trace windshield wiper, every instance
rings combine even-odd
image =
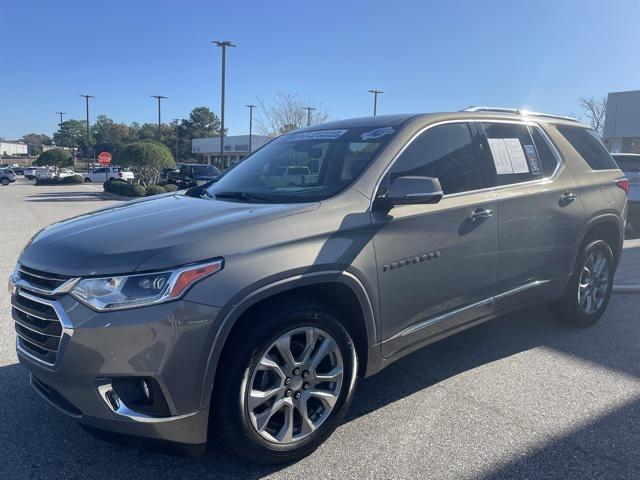
[[[271,202],[274,200],[267,196],[247,192],[237,191],[225,191],[225,192],[214,193],[214,198],[223,199],[223,198],[236,199],[245,201],[250,202],[254,201],[265,202]]]

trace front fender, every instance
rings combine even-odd
[[[222,352],[228,336],[235,324],[248,309],[259,302],[273,296],[299,287],[331,283],[340,283],[349,287],[356,295],[360,304],[365,322],[367,341],[369,347],[368,352],[372,352],[371,347],[378,344],[378,330],[376,326],[376,319],[371,298],[360,279],[353,273],[346,271],[320,271],[295,274],[268,284],[247,292],[242,292],[230,300],[226,306],[220,311],[218,327],[213,338],[205,372],[200,402],[201,408],[209,407],[214,384],[215,376]]]

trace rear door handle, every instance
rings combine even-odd
[[[469,217],[470,218],[472,222],[474,222],[491,217],[494,213],[494,211],[490,209],[480,208],[475,208],[477,209],[473,210]]]
[[[577,194],[568,190],[566,191],[565,191],[561,197],[561,201],[566,202],[570,202],[575,200],[576,198],[577,200]]]

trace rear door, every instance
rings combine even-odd
[[[492,188],[495,184],[495,173],[487,157],[479,154],[475,126],[464,122],[452,122],[428,128],[412,140],[384,176],[378,193],[382,193],[394,179],[401,176],[427,176],[439,178],[445,196],[438,204],[397,206],[389,210],[372,212],[373,241],[376,254],[380,292],[381,326],[384,356],[390,356],[406,347],[488,314],[492,311],[497,259],[497,201]]]
[[[497,291],[497,308],[509,307],[524,301],[548,297],[549,290],[554,288],[554,280],[561,282],[572,269],[573,252],[584,221],[584,210],[579,200],[576,185],[569,171],[563,165],[554,147],[542,129],[538,125],[515,122],[500,122],[496,121],[477,124],[485,136],[488,153],[496,166],[498,186],[497,191],[499,217]]]

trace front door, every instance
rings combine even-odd
[[[496,278],[498,221],[497,200],[492,188],[495,184],[495,171],[487,156],[479,154],[477,143],[478,138],[475,126],[467,123],[447,123],[426,129],[409,144],[394,163],[381,185],[382,190],[400,176],[426,176],[439,178],[445,196],[438,204],[398,206],[384,211],[374,210],[372,214],[373,240],[377,259],[380,294],[381,328],[384,355],[389,356],[413,344],[490,313],[493,307],[493,296]]]

